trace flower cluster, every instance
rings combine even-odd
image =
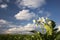
[[[46,24],[51,25],[51,20],[50,20],[47,18],[41,17],[40,19],[40,16],[38,20],[33,20],[33,23],[37,25],[37,26],[41,24],[43,25]]]
[[[53,21],[47,18],[41,17],[40,19],[40,16],[38,20],[34,20],[32,21],[36,24],[37,28],[40,24],[40,28],[42,29],[42,33],[44,33],[45,31],[44,30],[45,28],[46,30],[46,34],[47,33],[50,35],[52,35],[52,28],[54,25],[53,26],[54,22]],[[44,29],[43,29],[43,28],[44,28]]]

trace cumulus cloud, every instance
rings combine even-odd
[[[18,34],[23,33],[21,34],[27,33],[28,34],[32,32],[28,32],[35,29],[33,24],[29,23],[28,24],[24,26],[20,25],[19,26],[17,25],[12,24],[12,23],[2,19],[0,19],[0,34]]]
[[[29,12],[29,10],[21,10],[23,11],[19,11],[19,13],[17,13],[14,17],[19,20],[29,20],[34,17],[35,17],[35,14],[33,12]]]
[[[7,8],[9,6],[6,4],[0,4],[0,8]]]
[[[8,26],[6,25],[8,22],[2,19],[0,19],[0,33],[2,33],[7,29],[3,29],[6,27],[4,26]]]
[[[5,20],[1,19],[0,20],[0,24],[5,24],[7,22]]]
[[[33,24],[28,23],[27,25],[23,26],[20,25],[20,26],[8,29],[9,30],[5,31],[5,33],[9,33],[14,34],[14,33],[18,34],[23,33],[31,33],[28,31],[34,30]]]
[[[5,31],[11,28],[16,27],[16,25],[13,25],[12,22],[9,22],[5,20],[1,19],[0,20],[0,33],[5,33]]]
[[[8,6],[8,4],[6,4],[10,2],[10,0],[0,0],[0,8],[7,8]]]
[[[5,26],[6,25],[7,26],[8,25],[12,23],[5,20],[1,19],[0,20],[0,26]]]
[[[17,0],[16,2],[19,7],[21,6],[25,6],[29,8],[36,8],[41,7],[44,3],[45,5],[45,0]]]

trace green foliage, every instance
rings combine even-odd
[[[16,34],[18,35],[8,34],[1,34],[0,36],[0,40],[60,40],[60,32],[59,32],[56,34],[52,35],[42,34],[39,32],[35,32],[34,34],[30,35],[26,34],[28,35]],[[56,37],[55,38],[55,36],[56,36]]]
[[[7,35],[5,34],[6,35],[2,35],[4,34],[0,35],[0,40],[40,40],[41,39],[40,34],[36,33],[32,35],[19,35],[21,34],[13,35]]]

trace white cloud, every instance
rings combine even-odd
[[[29,8],[36,8],[41,7],[44,3],[45,5],[45,0],[17,0],[16,2],[20,8],[20,6],[25,6]]]
[[[21,34],[27,33],[28,34],[32,32],[28,32],[35,29],[33,24],[29,23],[28,24],[24,26],[20,25],[19,26],[17,25],[12,24],[12,23],[2,19],[0,19],[0,35],[1,33],[4,34],[16,34],[14,33],[18,34],[23,33]]]
[[[5,33],[5,31],[11,28],[13,28],[17,26],[17,25],[12,24],[12,22],[9,22],[3,19],[0,19],[0,33]]]
[[[5,33],[3,32],[7,30],[4,28],[8,28],[5,26],[8,26],[8,22],[6,20],[0,19],[0,33]]]
[[[0,30],[2,27],[2,30],[6,29],[7,30],[11,28],[15,28],[19,26],[15,25],[11,22],[1,19],[0,20]]]
[[[29,23],[26,25],[25,24],[23,31],[25,29],[27,31],[34,30],[34,25]]]
[[[34,17],[35,17],[35,14],[33,12],[29,12],[29,10],[23,10],[21,11],[14,16],[16,19],[21,20],[29,20]]]
[[[5,20],[1,19],[0,20],[0,24],[5,24],[7,22]]]
[[[6,4],[0,4],[0,8],[7,8],[9,6]]]
[[[6,33],[10,33],[8,34],[12,33],[11,34],[17,33],[15,34],[26,33],[31,33],[28,31],[34,30],[34,28],[33,24],[28,23],[27,25],[23,26],[20,25],[20,26],[9,29],[6,31],[4,32]]]
[[[3,19],[0,19],[0,24],[2,27],[3,25],[8,25],[12,27],[12,26],[14,26],[14,25],[12,25],[12,22],[9,22]],[[12,26],[11,25],[12,25]]]

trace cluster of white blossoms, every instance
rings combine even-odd
[[[52,27],[51,23],[52,25],[52,20],[51,20],[47,18],[41,17],[40,19],[40,16],[38,20],[33,20],[33,24],[34,23],[36,27],[39,27],[42,29],[41,33],[44,34],[47,32],[49,35],[52,35],[52,30],[51,25]],[[45,30],[46,28],[46,32]],[[39,25],[40,25],[41,26],[39,26]]]
[[[48,24],[49,26],[51,24],[51,20],[50,20],[47,18],[41,17],[40,19],[40,16],[38,20],[33,20],[34,25],[35,24],[37,24],[38,27],[38,23],[40,26],[40,24],[44,25],[44,23]]]

